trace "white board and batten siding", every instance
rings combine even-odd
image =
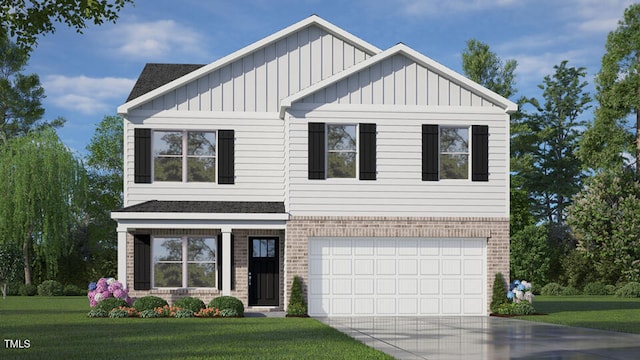
[[[348,42],[318,26],[309,26],[275,42],[262,47],[230,63],[208,73],[163,95],[138,106],[135,110],[144,110],[161,111],[165,110],[255,112],[279,112],[280,100],[369,58],[371,53]]]
[[[170,201],[176,200],[229,201],[284,201],[284,123],[276,114],[256,113],[249,117],[218,113],[187,113],[179,111],[159,113],[147,118],[132,117],[133,123],[125,120],[125,137],[126,141],[125,156],[125,206],[129,206],[152,199]],[[199,131],[228,130],[235,130],[235,185],[221,185],[213,183],[152,182],[151,184],[134,184],[134,127],[143,127],[158,130],[195,130]]]
[[[294,103],[288,112],[288,201],[290,212],[295,215],[372,216],[504,217],[509,215],[509,116],[502,107],[496,105],[471,89],[449,79],[401,55],[396,55],[359,71]],[[344,179],[308,180],[308,122],[317,122],[345,124],[377,123],[377,180]],[[435,124],[443,126],[489,125],[489,182],[474,182],[467,180],[422,181],[422,124]]]

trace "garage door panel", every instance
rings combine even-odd
[[[444,275],[461,275],[461,261],[457,259],[446,259],[441,261],[442,266],[441,273]]]
[[[355,275],[374,275],[374,260],[372,259],[362,259],[356,258],[354,261],[354,271]]]
[[[377,298],[376,301],[376,310],[377,314],[386,315],[392,315],[397,313],[396,304],[396,299],[394,298]]]
[[[377,270],[376,273],[378,275],[395,275],[396,273],[396,263],[397,263],[395,259],[378,259],[376,262],[376,266]]]
[[[339,256],[346,255],[351,255],[352,253],[353,248],[351,239],[347,238],[341,238],[339,239],[335,239],[332,243],[332,247],[331,245],[333,255]]]
[[[353,293],[352,288],[352,283],[351,279],[347,278],[338,278],[333,280],[332,285],[333,283],[332,290],[332,294],[337,295],[350,295]]]
[[[465,275],[478,276],[483,274],[483,261],[480,259],[465,259],[463,268],[464,268],[463,274]]]
[[[457,278],[450,278],[448,279],[442,279],[441,284],[442,282],[442,292],[440,293],[447,295],[460,295],[461,293],[461,280]]]
[[[418,299],[416,298],[400,298],[398,301],[398,310],[399,314],[406,315],[417,314],[419,311],[418,303]]]
[[[482,295],[484,290],[483,283],[484,283],[482,279],[466,279],[466,277],[463,281],[463,294],[466,295]]]
[[[386,295],[395,295],[396,293],[396,279],[394,278],[380,278],[376,280],[376,292],[377,294]]]
[[[418,260],[416,259],[405,259],[403,258],[399,260],[398,265],[398,274],[401,275],[414,275],[414,276],[418,274]]]
[[[310,277],[309,294],[313,296],[320,295],[330,295],[330,279],[321,277]]]
[[[372,278],[358,278],[356,279],[355,280],[355,286],[354,284],[355,292],[354,290],[355,295],[374,295],[375,293],[374,279]]]
[[[398,280],[398,294],[403,295],[418,295],[419,291],[418,290],[418,279],[413,279],[401,278],[399,279]]]
[[[421,289],[420,293],[424,295],[436,295],[440,293],[439,279],[437,278],[434,279],[430,278],[426,279],[422,278],[424,279],[420,279],[420,289]]]
[[[331,274],[334,275],[350,275],[352,274],[351,259],[335,259],[330,263],[332,263]]]
[[[361,316],[456,315],[486,315],[486,239],[454,239],[394,238],[355,238],[309,238],[309,314],[315,316],[342,316],[357,315]]]
[[[423,275],[438,275],[440,272],[440,261],[436,259],[424,259],[420,261],[420,273]]]

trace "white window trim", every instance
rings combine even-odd
[[[326,123],[325,126],[325,168],[326,180],[337,181],[351,181],[359,179],[359,141],[360,143],[359,134],[359,123]],[[356,142],[354,151],[348,150],[330,150],[328,142],[329,126],[355,126],[355,134]],[[355,153],[355,172],[354,177],[329,177],[329,162],[328,160],[330,152],[335,153]]]
[[[152,155],[151,175],[152,183],[172,183],[195,184],[207,183],[208,184],[218,184],[218,141],[218,130],[179,129],[152,129],[151,142]],[[154,134],[157,132],[182,132],[182,155],[176,155],[162,156],[167,158],[172,157],[177,158],[181,158],[182,162],[182,181],[169,181],[155,180],[155,161],[156,157],[153,153],[154,145]],[[194,132],[215,133],[215,156],[188,156],[188,138],[187,133]],[[215,159],[214,182],[203,182],[187,181],[188,159],[191,158],[211,158]]]
[[[218,288],[217,258],[212,261],[187,261],[186,259],[188,248],[188,238],[216,238],[212,236],[191,236],[187,235],[183,236],[176,236],[166,235],[164,236],[152,236],[151,241],[151,285],[151,289],[182,289],[195,290],[204,289],[209,290]],[[161,263],[178,263],[182,264],[182,286],[178,287],[161,287],[155,286],[155,265],[153,249],[154,249],[153,243],[158,239],[171,239],[174,238],[179,238],[182,242],[182,261],[164,261]],[[214,278],[214,286],[210,287],[188,287],[188,263],[213,263],[216,268],[216,275]],[[216,255],[218,251],[216,240]]]
[[[439,181],[452,182],[471,182],[472,178],[472,153],[471,155],[472,147],[472,126],[468,125],[439,125],[438,128],[438,177]],[[466,128],[468,136],[468,147],[467,152],[441,152],[440,145],[442,129],[446,128],[454,128],[459,129]],[[468,155],[467,178],[463,179],[442,179],[442,170],[440,161],[443,154],[446,155]]]

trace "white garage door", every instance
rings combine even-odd
[[[486,315],[486,239],[452,238],[435,239],[429,238],[309,238],[309,314],[313,316],[363,316]]]

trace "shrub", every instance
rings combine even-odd
[[[605,286],[607,294],[605,295],[614,295],[616,291],[616,287],[613,285],[607,285]]]
[[[631,282],[626,284],[617,290],[615,294],[616,297],[627,298],[636,298],[640,297],[640,283],[636,282]]]
[[[152,310],[155,308],[161,308],[168,305],[167,301],[159,297],[155,296],[145,296],[138,299],[133,303],[133,307],[137,310],[142,313],[146,310]]]
[[[32,284],[26,284],[21,287],[19,293],[23,296],[33,296],[37,294],[37,290],[38,291],[36,286]]]
[[[308,311],[307,305],[305,300],[302,294],[302,279],[296,275],[293,280],[289,302],[287,309],[287,315],[298,316],[306,316]]]
[[[113,308],[109,313],[109,318],[124,318],[129,317],[129,312],[125,309],[127,308],[118,307],[120,308]]]
[[[545,285],[541,290],[541,295],[548,296],[557,296],[562,295],[563,289],[563,288],[560,284],[553,282]]]
[[[608,291],[606,287],[603,283],[599,282],[591,282],[586,284],[582,292],[586,295],[608,295]]]
[[[228,308],[220,311],[219,314],[220,317],[237,317],[239,316],[238,312],[234,309]]]
[[[502,273],[496,273],[495,276],[493,286],[492,298],[490,306],[490,311],[493,313],[499,313],[498,310],[501,305],[507,303],[508,300],[506,296],[506,291],[505,282]]]
[[[102,310],[104,309],[92,308],[88,313],[88,317],[93,318],[100,318],[107,317],[109,316],[109,312]]]
[[[495,314],[508,315],[512,314],[515,303],[503,303],[496,307],[495,311],[493,311]]]
[[[244,317],[244,306],[240,300],[234,297],[230,296],[221,296],[211,300],[209,304],[209,308],[219,309],[221,312],[226,309],[231,309],[236,310],[237,316]]]
[[[562,291],[561,295],[564,296],[572,296],[581,295],[581,292],[577,289],[571,286],[566,286]]]
[[[128,305],[125,300],[114,298],[109,298],[103,300],[97,304],[94,308],[95,309],[99,309],[108,313],[113,309],[115,308],[124,307],[128,307]]]
[[[139,315],[140,317],[141,318],[158,318],[162,316],[154,310],[152,309],[146,309],[148,310],[141,311]]]
[[[174,303],[174,306],[182,309],[186,309],[190,310],[194,313],[198,313],[201,309],[206,308],[206,307],[203,301],[197,298],[193,297],[185,297],[178,300]]]
[[[213,308],[209,307],[211,308],[202,309],[194,314],[195,317],[215,317],[220,316],[220,310],[218,309]]]
[[[63,291],[63,295],[66,296],[77,296],[86,295],[87,293],[86,291],[75,285],[68,285],[64,287]]]
[[[175,312],[175,317],[178,318],[192,318],[194,317],[194,313],[192,310],[188,309],[180,309]]]
[[[43,296],[61,296],[63,293],[63,286],[58,282],[54,280],[46,280],[37,287],[38,295]]]
[[[513,307],[512,314],[517,315],[528,315],[535,314],[535,309],[532,305],[532,304],[525,300],[518,303],[515,303]]]
[[[123,285],[114,278],[101,278],[96,282],[89,283],[87,295],[89,299],[89,303],[91,307],[95,306],[101,301],[108,298],[118,298],[126,301],[130,306],[131,300],[128,294],[128,290],[123,288]]]

